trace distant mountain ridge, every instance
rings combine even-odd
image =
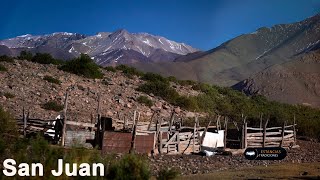
[[[302,21],[290,24],[281,24],[270,27],[263,27],[252,33],[241,35],[222,44],[215,48],[205,52],[197,52],[178,57],[172,62],[137,64],[133,65],[145,71],[153,71],[168,76],[172,75],[182,79],[186,78],[208,83],[226,86],[231,86],[267,68],[276,64],[280,64],[291,60],[297,55],[309,52],[320,45],[320,13]],[[185,71],[180,70],[185,69]]]
[[[111,33],[107,32],[101,32],[92,36],[88,36],[76,33],[59,32],[45,35],[32,35],[28,34],[0,41],[0,45],[5,46],[11,50],[10,53],[4,47],[0,48],[0,54],[17,55],[22,50],[28,50],[35,53],[38,52],[48,52],[53,54],[56,58],[67,59],[78,56],[82,53],[88,54],[100,65],[121,64],[125,64],[139,62],[148,62],[171,61],[180,56],[199,51],[192,47],[183,43],[179,43],[172,41],[160,36],[156,36],[146,33],[130,33],[123,29]]]

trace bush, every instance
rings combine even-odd
[[[145,105],[150,107],[154,104],[153,103],[148,97],[144,96],[139,96],[137,99],[138,102],[142,104],[146,104]]]
[[[43,79],[51,83],[57,84],[61,84],[61,81],[57,79],[50,76],[45,76]]]
[[[198,103],[194,97],[191,97],[181,96],[177,98],[175,104],[176,106],[180,106],[180,107],[191,111],[195,111],[199,110]]]
[[[7,71],[7,68],[4,66],[0,64],[0,71]]]
[[[4,55],[2,56],[0,56],[0,62],[8,62],[13,63],[14,61],[15,60],[11,57]]]
[[[6,98],[11,99],[9,98],[14,98],[15,96],[15,95],[7,92],[3,94]]]
[[[120,65],[118,66],[114,69],[122,71],[124,74],[126,76],[130,78],[131,78],[135,75],[138,76],[142,76],[143,74],[144,73],[140,71],[133,67],[131,67],[124,65]]]
[[[167,79],[158,74],[148,72],[142,76],[142,79],[147,81],[154,82],[158,82],[156,81],[163,82],[169,84]]]
[[[11,115],[5,111],[4,111],[2,107],[0,105],[0,125],[1,123],[0,130],[0,137],[2,137],[2,134],[9,134],[13,135],[18,133],[17,132],[16,123]]]
[[[147,160],[143,157],[139,157],[138,155],[131,154],[127,154],[122,157],[120,161],[116,161],[112,163],[111,164],[108,171],[107,178],[108,179],[125,180],[123,179],[130,180],[136,179],[143,180],[148,180],[151,176],[150,170],[148,166]]]
[[[106,66],[104,69],[111,72],[116,72],[116,68],[115,68],[112,66]]]
[[[22,60],[26,60],[31,61],[33,57],[32,53],[29,51],[21,51],[19,57],[18,55],[18,59]]]
[[[62,111],[64,107],[57,102],[55,101],[50,101],[42,105],[42,108],[48,110],[56,111],[57,112]]]
[[[160,81],[156,81],[154,82],[148,82],[139,86],[137,89],[139,91],[149,94],[153,93],[155,95],[161,97],[171,103],[174,103],[179,96],[179,95],[176,91],[176,90],[171,87],[170,87],[169,83]]]
[[[194,85],[197,84],[195,81],[189,80],[179,80],[177,81],[179,85],[180,84],[182,86]]]
[[[177,83],[178,82],[177,78],[173,76],[171,76],[167,77],[167,79],[168,81]]]
[[[60,67],[61,70],[72,73],[77,75],[82,76],[89,78],[102,78],[103,76],[102,72],[100,70],[98,65],[93,62],[91,58],[87,55],[85,54],[81,54],[80,57],[77,58],[70,61],[67,61],[66,64]]]
[[[181,173],[177,170],[173,168],[168,168],[164,169],[160,170],[160,171],[157,177],[157,180],[173,180],[177,178],[180,174]]]
[[[36,53],[36,55],[30,60],[33,62],[34,62],[42,64],[56,64],[54,65],[62,64],[62,61],[55,59],[49,54],[47,53]]]

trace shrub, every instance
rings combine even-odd
[[[116,72],[116,68],[115,68],[112,66],[106,66],[104,69],[111,72]]]
[[[7,92],[3,94],[6,98],[11,99],[9,98],[14,98],[15,96],[15,95]]]
[[[0,62],[8,62],[13,63],[14,61],[15,60],[11,57],[4,55],[2,56],[0,56]]]
[[[30,60],[33,62],[39,63],[42,64],[55,64],[57,65],[62,63],[61,61],[53,58],[50,54],[46,53],[36,53],[36,55]]]
[[[195,81],[189,80],[179,80],[177,81],[179,85],[180,84],[182,86],[194,85],[197,84]]]
[[[4,66],[0,64],[0,71],[7,71],[7,68]]]
[[[61,81],[57,79],[50,76],[45,76],[43,79],[51,83],[57,84],[61,84]]]
[[[158,74],[153,73],[149,72],[145,73],[142,77],[142,79],[148,81],[153,82],[160,81],[158,82],[163,82],[168,84],[168,80],[160,75]]]
[[[144,105],[151,107],[153,104],[152,99],[151,101],[148,97],[144,96],[139,96],[137,99],[138,102],[142,104],[146,104]]]
[[[131,180],[135,179],[144,180],[148,180],[151,176],[150,170],[147,161],[144,157],[139,157],[138,155],[130,154],[126,154],[119,160],[121,161],[112,162],[108,170],[107,179],[112,179],[121,180],[126,179]]]
[[[177,83],[178,82],[177,78],[173,76],[169,76],[168,78],[167,76],[167,80],[171,82],[176,82]]]
[[[180,174],[180,173],[177,169],[171,168],[168,168],[164,169],[160,170],[160,171],[157,177],[157,180],[173,180],[177,178]]]
[[[176,100],[175,105],[179,106],[183,108],[191,111],[195,111],[199,109],[196,99],[193,97],[179,96]]]
[[[15,122],[13,118],[8,112],[4,111],[2,107],[0,105],[0,125],[1,123],[0,130],[0,136],[2,137],[3,134],[10,134],[12,135],[17,134],[16,122]]]
[[[48,110],[56,111],[57,112],[62,111],[64,107],[57,102],[55,101],[50,101],[42,105],[42,108]]]
[[[139,91],[149,94],[153,93],[155,95],[161,97],[171,103],[174,103],[179,96],[179,95],[176,91],[176,90],[171,87],[170,86],[167,82],[156,81],[154,82],[147,82],[144,84],[140,85],[137,89]]]
[[[61,70],[72,73],[77,75],[82,76],[89,78],[102,78],[103,76],[102,72],[100,70],[98,65],[93,62],[91,58],[87,55],[85,54],[81,54],[80,57],[77,58],[70,61],[67,61],[66,64],[60,67]]]
[[[32,53],[29,51],[21,51],[19,57],[18,55],[18,59],[22,60],[26,60],[31,61],[33,57]]]
[[[131,67],[124,65],[120,65],[116,67],[116,70],[119,70],[123,72],[125,76],[130,77],[128,78],[132,78],[134,75],[138,76],[142,76],[143,74],[144,73],[140,71],[133,67]]]

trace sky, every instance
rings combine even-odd
[[[315,14],[320,13],[320,0],[144,0],[52,0],[1,0],[0,21],[0,39],[5,39],[26,34],[47,34],[55,32],[74,32],[89,35],[93,35],[99,32],[112,32],[119,29],[125,29],[133,33],[144,32],[165,37],[176,42],[183,42],[201,50],[209,50],[219,45],[224,42],[242,34],[253,32],[257,29],[264,26],[269,27],[276,24],[282,24],[300,21]]]

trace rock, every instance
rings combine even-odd
[[[180,107],[176,107],[174,110],[175,113],[179,114],[181,111]]]
[[[160,111],[161,109],[161,108],[154,106],[153,106],[150,108],[154,111]]]
[[[163,107],[162,105],[163,109],[170,109],[170,106],[168,105],[163,105]]]
[[[117,102],[122,105],[126,104],[125,103],[122,99],[118,99]]]
[[[162,107],[162,102],[158,102],[160,101],[157,102],[153,105],[161,109]]]
[[[125,103],[125,107],[129,108],[133,108],[132,107],[131,103],[127,103],[126,105]]]
[[[187,112],[186,115],[186,117],[195,117],[195,113],[191,112]]]
[[[107,111],[106,115],[111,117],[112,115],[113,117],[113,113],[111,111]]]

